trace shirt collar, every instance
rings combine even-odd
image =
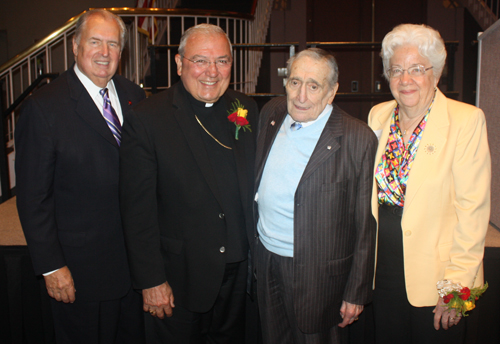
[[[325,116],[330,114],[331,113],[333,109],[333,105],[329,104],[327,104],[325,108],[322,112],[315,120],[307,122],[299,122],[302,124],[302,128],[308,127],[309,126],[315,123]],[[292,124],[297,122],[293,120],[289,114],[288,113],[285,119],[284,124],[287,128],[290,128]]]
[[[78,78],[82,83],[90,95],[100,94],[99,93],[99,92],[102,88],[94,84],[84,73],[80,71],[77,64],[75,62],[74,66],[74,70]],[[116,90],[112,78],[108,83],[106,87],[107,89],[108,87],[108,92],[111,93],[116,94]]]

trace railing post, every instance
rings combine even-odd
[[[150,46],[148,47],[151,61],[150,65],[151,75],[151,90],[153,94],[157,94],[157,85],[156,66],[156,55],[155,46]]]
[[[10,188],[10,183],[8,163],[7,154],[7,147],[5,139],[5,125],[6,115],[3,109],[3,92],[1,92],[3,89],[3,79],[0,82],[0,135],[1,139],[0,142],[2,146],[0,150],[0,175],[1,189],[2,193],[1,198],[2,202],[7,200],[11,197]]]

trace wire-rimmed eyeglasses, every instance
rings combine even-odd
[[[215,64],[216,67],[221,69],[228,68],[231,66],[231,60],[226,58],[218,59],[212,62],[204,59],[200,59],[192,60],[186,57],[181,55],[181,57],[193,63],[197,68],[202,69],[207,69],[211,64]]]
[[[407,72],[409,76],[415,77],[419,77],[425,75],[426,71],[433,69],[433,66],[426,68],[422,65],[416,65],[408,68],[409,69],[404,69],[400,67],[394,66],[387,70],[388,76],[391,78],[397,78],[402,77],[405,71]]]

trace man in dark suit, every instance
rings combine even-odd
[[[236,344],[244,342],[244,312],[249,242],[247,236],[253,232],[252,200],[254,175],[255,143],[254,134],[247,129],[257,123],[257,107],[255,102],[243,94],[228,88],[231,73],[232,51],[228,37],[218,26],[201,24],[186,31],[180,41],[179,52],[175,58],[181,81],[166,91],[151,97],[126,115],[120,161],[122,214],[134,288],[142,289],[144,310],[150,313],[145,316],[147,341],[151,343],[221,343]]]
[[[16,129],[17,206],[36,274],[43,274],[47,291],[51,298],[57,343],[142,343],[144,338],[140,295],[132,290],[119,209],[119,151],[122,114],[145,97],[143,90],[123,77],[115,75],[125,41],[126,28],[121,18],[102,10],[93,10],[84,14],[77,23],[73,46],[76,64],[51,83],[33,94],[24,104]]]
[[[355,321],[366,303],[370,302],[374,267],[376,225],[370,209],[374,155],[377,147],[376,137],[367,125],[351,117],[332,103],[338,88],[338,68],[334,57],[320,49],[307,49],[292,57],[288,63],[287,97],[273,99],[261,111],[257,144],[256,177],[256,206],[258,210],[257,230],[259,239],[256,249],[255,265],[257,276],[257,293],[265,343],[275,344],[306,343],[345,343],[345,335],[341,329]]]

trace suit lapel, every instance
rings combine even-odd
[[[204,143],[199,133],[198,124],[191,106],[185,96],[181,91],[182,85],[180,81],[176,86],[175,84],[173,103],[174,109],[173,113],[184,135],[192,153],[208,185],[217,201],[222,205],[216,179],[209,160]]]
[[[312,154],[301,178],[301,182],[307,178],[327,159],[339,149],[340,145],[337,138],[343,135],[342,118],[340,110],[334,103],[334,107],[326,124],[324,129]]]
[[[136,104],[132,104],[131,100],[132,98],[128,91],[127,90],[121,83],[118,78],[114,77],[113,80],[115,87],[117,93],[119,98],[121,109],[123,116]]]
[[[235,124],[228,120],[226,121],[228,128],[233,144],[233,152],[236,164],[239,188],[242,201],[245,206],[247,202],[248,196],[248,166],[246,149],[247,145],[246,142],[253,139],[252,135],[246,135],[241,128],[239,134],[239,138],[240,139],[236,140],[235,135]],[[234,99],[226,93],[224,96],[225,103],[225,108],[229,110],[232,106],[230,105],[237,100]]]
[[[424,182],[432,172],[432,167],[439,166],[438,162],[440,161],[444,146],[447,140],[449,126],[449,122],[446,98],[438,89],[434,104],[429,115],[427,123],[414,161],[410,171],[405,198],[405,208],[410,207],[415,196]]]
[[[287,114],[287,109],[286,98],[284,98],[283,102],[278,105],[267,118],[267,115],[261,119],[266,122],[260,125],[260,130],[257,141],[256,170],[256,181],[255,190],[258,190],[264,167],[272,145],[281,126]]]
[[[118,149],[119,147],[114,137],[99,110],[85,88],[76,75],[72,67],[69,69],[68,84],[71,98],[76,102],[75,112],[89,125],[107,141]]]

